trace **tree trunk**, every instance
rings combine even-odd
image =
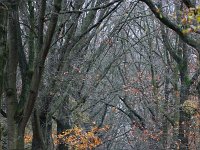
[[[18,18],[18,6],[17,2],[13,2],[15,3],[11,4],[8,14],[8,59],[6,69],[5,89],[6,93],[7,116],[8,136],[8,149],[16,149],[18,137],[17,134],[17,127],[16,122],[14,118],[15,113],[17,104],[16,87],[16,73],[18,61],[17,40],[17,26],[16,26]]]
[[[4,73],[4,69],[6,58],[6,32],[5,28],[6,30],[7,15],[7,11],[5,6],[1,4],[0,5],[0,21],[1,19],[0,26],[0,108],[1,110],[1,105],[3,89],[3,83]],[[2,141],[1,136],[2,138],[2,127],[0,123],[0,149],[2,149]]]
[[[57,134],[61,134],[62,132],[68,129],[70,129],[70,128],[69,124],[65,121],[60,119],[60,120],[57,121]],[[61,142],[58,144],[58,146],[57,150],[68,150],[68,145],[65,143],[62,142],[64,141],[59,140],[57,140]]]
[[[64,131],[71,128],[70,123],[70,113],[68,108],[67,110],[67,107],[62,106],[62,108],[59,112],[59,117],[57,121],[57,134],[60,134]],[[58,150],[68,150],[68,145],[61,140],[59,140],[57,141],[61,143],[59,144],[58,145]],[[67,105],[69,104],[65,104],[65,106]]]
[[[52,101],[53,96],[52,95],[48,95],[46,96],[45,97],[45,98],[43,106],[41,111],[39,115],[40,123],[40,127],[42,130],[42,134],[44,138],[44,142],[46,146],[47,145],[46,147],[49,149],[51,149],[52,143],[51,143],[52,127],[52,121],[51,116],[48,116],[48,113],[50,109],[50,105]]]
[[[53,97],[51,95],[49,96],[45,96],[43,102],[42,106],[41,107],[42,109],[39,114],[38,114],[35,109],[32,122],[33,132],[33,141],[32,145],[33,149],[37,150],[38,149],[42,149],[46,148],[47,149],[51,149],[51,144],[52,144],[50,140],[51,139],[52,127],[51,119],[47,116],[48,111],[49,113],[49,106]]]
[[[182,107],[181,107],[186,100],[188,99],[189,94],[188,81],[189,83],[188,70],[188,59],[187,48],[186,44],[184,44],[181,40],[180,44],[182,45],[180,45],[182,49],[180,49],[180,53],[182,53],[182,60],[180,64],[178,64],[179,66],[180,76],[181,84],[180,95],[180,99],[179,116],[180,114],[179,121],[179,133],[178,137],[180,141],[180,149],[183,150],[188,150],[189,148],[189,144],[188,140],[190,124],[190,117],[187,113],[183,111]]]
[[[32,150],[41,150],[45,149],[44,142],[41,129],[39,117],[37,111],[38,110],[35,110],[32,117],[32,127],[33,133],[32,146]]]
[[[164,92],[165,90],[165,96],[164,105],[163,107],[164,113],[167,112],[169,103],[169,92],[170,94],[169,90],[170,80],[168,76],[169,76],[170,72],[169,66],[166,66],[165,71],[165,87]],[[167,149],[168,145],[168,122],[167,118],[163,115],[162,126],[163,133],[162,140],[162,144],[164,149]],[[165,54],[166,64],[167,64],[171,63],[169,61],[169,57],[168,52],[166,49]]]
[[[196,133],[197,137],[196,141],[198,141],[195,143],[199,143],[197,145],[197,149],[200,149],[200,128],[198,128]],[[199,81],[196,88],[197,90],[198,96],[198,100],[199,106],[200,106],[200,87],[200,83]],[[197,117],[198,125],[196,125],[200,127],[200,123],[199,120],[200,122],[200,118],[198,115]],[[199,110],[200,112],[200,107],[199,107],[198,112]]]

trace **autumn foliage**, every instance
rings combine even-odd
[[[82,150],[88,149],[86,148],[92,149],[101,144],[102,142],[101,140],[96,134],[103,131],[106,131],[110,128],[107,126],[103,127],[105,128],[91,127],[93,128],[89,131],[86,131],[83,129],[79,127],[75,126],[74,128],[70,129],[67,130],[62,132],[62,134],[59,134],[57,137],[57,144],[60,143],[64,143],[69,145],[71,149],[75,149]]]
[[[200,6],[195,7],[197,8],[190,8],[185,10],[187,11],[183,12],[183,17],[181,21],[181,22],[184,27],[184,29],[182,31],[183,34],[189,34],[187,33],[195,32],[199,31],[200,27]]]
[[[27,133],[24,137],[24,142],[27,144],[32,142],[32,135],[28,134]]]
[[[102,144],[102,140],[96,135],[99,134],[99,133],[107,131],[109,128],[109,126],[107,125],[102,128],[94,127],[92,127],[90,131],[85,131],[83,128],[75,126],[74,128],[63,131],[61,134],[56,135],[56,133],[52,134],[52,135],[54,142],[55,145],[60,144],[64,144],[69,145],[69,148],[72,149],[79,150],[92,149],[96,147],[101,144]],[[24,137],[25,142],[26,144],[31,143],[32,139],[32,135],[26,134]]]

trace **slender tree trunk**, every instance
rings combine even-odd
[[[170,80],[168,76],[169,76],[169,66],[166,66],[165,71],[165,96],[164,104],[163,108],[164,112],[167,112],[168,108],[169,98],[169,88]],[[163,148],[166,149],[167,149],[168,145],[168,121],[166,117],[164,116],[163,115],[162,127],[163,133],[162,140]],[[168,52],[166,49],[165,54],[166,64],[169,64],[169,57]]]
[[[197,125],[199,128],[197,128],[197,133],[196,131],[197,137],[197,141],[196,139],[197,143],[196,141],[197,147],[196,145],[197,149],[200,149],[200,120],[200,116],[197,116],[197,121],[198,125]],[[197,87],[198,99],[199,105],[200,107],[200,82],[198,82]],[[200,111],[200,108],[197,110]]]
[[[4,69],[6,58],[6,32],[7,16],[7,8],[4,8],[6,7],[0,4],[0,21],[1,19],[0,26],[0,108],[1,106],[1,98],[3,90],[3,79]]]
[[[179,133],[178,137],[180,141],[180,149],[183,150],[189,150],[189,144],[188,139],[189,133],[190,119],[189,120],[190,116],[189,115],[185,113],[182,109],[180,109],[180,113],[179,124]],[[182,96],[182,103],[185,99],[184,96],[183,98]]]
[[[182,59],[181,64],[177,64],[179,65],[180,77],[181,82],[180,97],[180,107],[179,111],[180,115],[179,120],[179,133],[178,137],[180,141],[180,149],[183,150],[188,150],[189,148],[189,144],[188,140],[190,124],[190,116],[184,111],[183,111],[182,107],[181,107],[184,102],[188,99],[189,94],[188,81],[189,83],[188,70],[188,59],[187,48],[186,44],[184,44],[181,40],[180,42],[181,46],[180,53],[182,53]]]
[[[3,89],[3,85],[4,73],[4,69],[6,58],[6,30],[7,14],[7,10],[6,10],[7,8],[1,4],[0,5],[0,21],[1,19],[0,26],[0,108],[1,110],[1,105]],[[0,149],[2,149],[2,127],[0,123]]]

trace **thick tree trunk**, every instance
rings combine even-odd
[[[16,145],[17,149],[18,150],[24,149],[24,143],[25,145],[24,141],[24,138],[25,130],[21,128],[17,127],[17,141]]]
[[[40,113],[39,115],[40,123],[40,127],[42,131],[42,134],[44,138],[45,145],[47,145],[46,147],[49,149],[53,148],[51,147],[52,145],[51,137],[52,133],[52,123],[51,116],[48,116],[48,111],[49,113],[50,108],[49,108],[52,101],[53,96],[51,95],[49,95],[45,97],[44,106],[41,108],[43,108]]]
[[[18,61],[17,40],[17,27],[16,27],[18,15],[18,7],[17,2],[14,2],[10,7],[8,14],[8,59],[6,69],[5,89],[6,93],[7,116],[8,139],[8,149],[16,149],[18,136],[17,135],[17,127],[16,122],[14,118],[15,113],[17,104],[16,87],[16,73]]]
[[[69,108],[68,110],[66,105],[68,104],[65,104],[66,107],[63,106],[61,110],[60,108],[59,114],[59,117],[57,121],[57,134],[60,134],[64,131],[71,128],[70,121],[70,115]],[[58,146],[57,150],[68,150],[68,144],[67,146],[65,142],[64,144],[62,140],[58,140],[59,143]]]
[[[52,126],[51,119],[47,116],[49,111],[49,106],[53,97],[51,95],[49,96],[45,96],[43,102],[42,106],[41,107],[42,109],[39,114],[38,112],[37,114],[36,110],[35,110],[32,122],[33,132],[33,136],[32,149],[36,149],[34,150],[40,149],[44,149],[44,148],[48,149],[52,149],[51,136],[52,130]]]
[[[35,110],[32,117],[32,127],[33,133],[32,146],[32,150],[41,150],[45,149],[43,137],[40,124],[40,121],[37,111]]]
[[[57,134],[61,134],[62,132],[68,129],[70,129],[70,128],[69,124],[65,121],[60,119],[60,120],[57,121]],[[68,150],[68,145],[65,143],[62,142],[64,141],[59,140],[57,140],[61,142],[58,144],[58,146],[57,150]]]

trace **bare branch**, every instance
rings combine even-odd
[[[89,11],[95,11],[100,9],[104,9],[113,5],[116,3],[120,2],[120,3],[124,1],[125,0],[116,0],[114,1],[109,3],[105,5],[92,8],[86,9],[77,10],[67,11],[60,12],[60,14],[73,13],[83,13]]]

